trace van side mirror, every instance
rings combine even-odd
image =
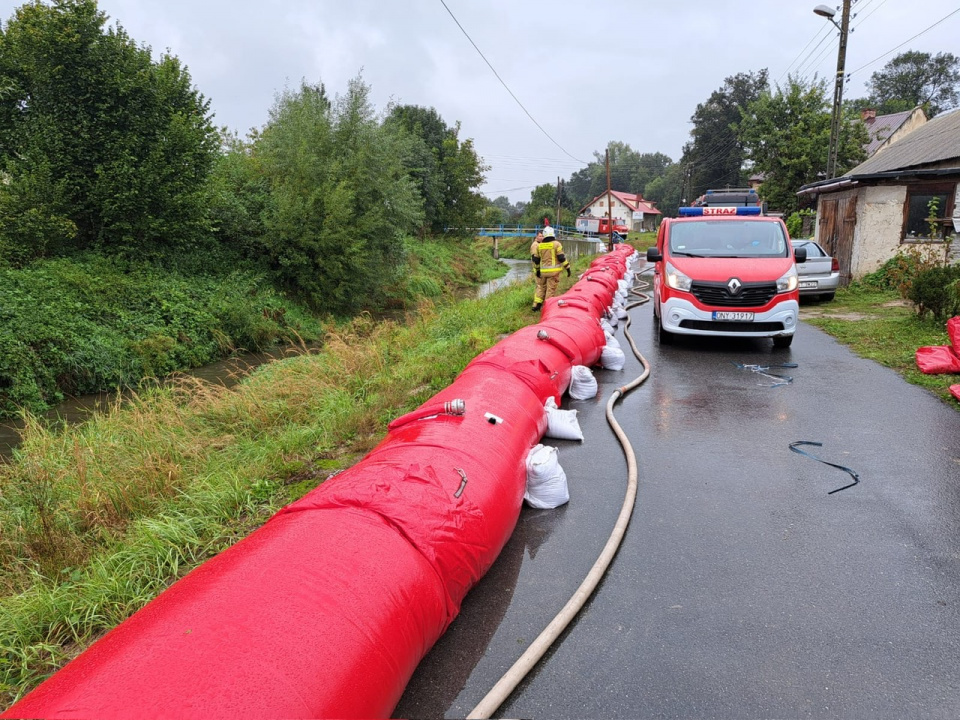
[[[647,253],[646,258],[648,262],[659,262],[664,258],[657,247],[651,247],[647,249]]]
[[[802,247],[794,248],[795,261],[798,265],[806,262],[807,258],[807,252],[806,248]]]

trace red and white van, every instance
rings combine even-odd
[[[669,343],[675,335],[770,337],[777,348],[790,347],[798,322],[799,298],[796,262],[805,262],[806,252],[801,248],[793,249],[785,223],[779,218],[760,215],[760,207],[683,207],[678,218],[665,218],[659,227],[657,246],[647,249],[647,260],[655,264],[654,285],[654,313],[661,343]]]

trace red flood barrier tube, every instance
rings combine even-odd
[[[596,363],[604,344],[596,310],[568,307],[562,315],[518,331],[475,358],[451,384],[416,410],[392,422],[386,436],[364,459],[277,513],[259,530],[189,573],[1,715],[5,718],[142,718],[389,717],[418,663],[458,614],[464,596],[490,567],[515,528],[525,487],[525,457],[547,428],[543,402],[566,391],[572,365]]]

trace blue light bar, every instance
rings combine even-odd
[[[718,206],[716,207],[682,207],[678,209],[681,216],[721,216],[744,215],[761,215],[761,208],[756,206]]]

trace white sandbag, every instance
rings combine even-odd
[[[621,347],[618,339],[614,335],[606,336],[606,346],[620,349]]]
[[[557,405],[555,400],[551,395],[545,403],[545,410],[547,417],[547,428],[545,432],[545,436],[557,439],[572,440],[578,440],[582,441],[584,437],[577,418],[577,410],[561,410]]]
[[[612,328],[616,328],[619,322],[616,314],[611,307],[606,312],[604,317],[611,326]]]
[[[558,452],[556,448],[539,444],[531,450],[526,459],[526,491],[523,499],[534,508],[555,508],[569,502],[569,494],[566,476],[558,461]]]
[[[615,311],[619,320],[624,320],[628,317],[628,313],[624,307],[618,307]]]
[[[602,349],[601,353],[600,364],[604,369],[617,370],[622,370],[625,363],[625,355],[622,349],[618,348],[614,348],[607,345]]]
[[[615,329],[609,322],[605,317],[600,319],[600,324],[606,335],[607,334],[612,335]]]
[[[571,398],[579,400],[583,400],[592,398],[596,396],[598,391],[598,384],[592,372],[588,367],[581,365],[574,365],[571,370],[571,380],[568,392]]]

